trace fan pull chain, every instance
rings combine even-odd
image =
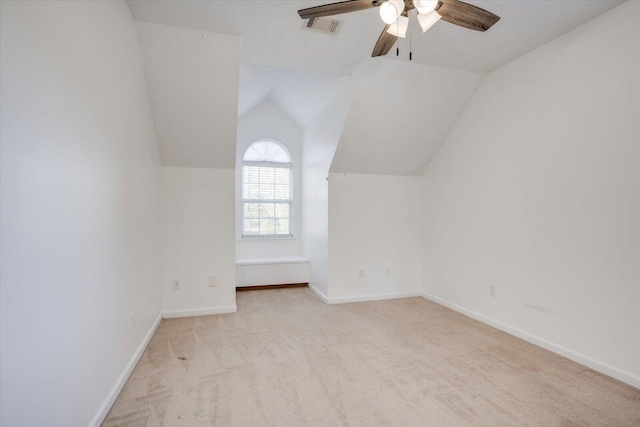
[[[412,61],[412,32],[409,28],[410,44],[410,49],[409,60]]]
[[[399,37],[396,37],[396,56],[399,56]],[[397,27],[396,30],[397,35],[399,32],[399,18],[395,23]]]

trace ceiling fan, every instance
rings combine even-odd
[[[417,18],[423,31],[424,32],[441,19],[448,22],[459,26],[478,31],[485,31],[492,27],[501,17],[480,8],[458,0],[349,0],[300,10],[297,13],[304,19],[316,18],[357,11],[379,7],[380,15],[386,25],[377,41],[372,53],[372,57],[382,56],[387,54],[398,38],[406,36],[409,20],[409,13],[415,8],[418,13]]]

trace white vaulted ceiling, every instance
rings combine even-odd
[[[182,1],[166,0],[158,1],[128,1],[134,19],[242,37],[241,61],[247,63],[317,73],[330,73],[341,74],[343,70],[355,65],[371,52],[361,51],[363,46],[375,42],[381,29],[377,10],[370,10],[343,16],[346,24],[337,35],[332,36],[302,29],[303,21],[297,14],[297,9],[318,4],[320,2],[298,1],[249,1],[237,0],[233,1],[191,0]]]
[[[138,22],[137,26],[152,112],[163,164],[169,166],[235,168],[235,146],[237,127],[237,104],[240,44],[239,37],[229,36],[143,22]]]
[[[323,107],[344,85],[348,80],[348,76],[337,76],[303,72],[279,68],[247,64],[241,64],[238,100],[238,115],[241,117],[266,100],[270,100],[281,109],[303,129],[309,122]]]
[[[447,135],[484,78],[482,74],[385,59],[373,58],[366,61],[357,83],[355,93],[331,168],[331,172],[345,172],[371,174],[406,175],[420,175]]]
[[[303,21],[296,12],[300,9],[329,3],[333,0],[318,1],[272,0],[251,1],[241,0],[226,1],[210,0],[127,0],[134,19],[237,36],[242,37],[241,62],[321,73],[342,73],[370,55],[383,26],[377,8],[335,16],[345,21],[338,35],[330,36],[302,29]],[[413,38],[414,62],[477,72],[488,72],[557,37],[620,4],[623,0],[530,0],[524,1],[504,0],[466,1],[500,15],[501,20],[487,32],[483,33],[466,29],[441,21],[426,33],[420,33],[416,21],[411,23]],[[401,46],[405,52],[408,43],[405,39]],[[394,51],[387,56],[395,58]]]
[[[343,22],[339,33],[333,36],[306,30],[297,13],[299,9],[325,4],[332,1],[127,0],[133,16],[137,21],[153,113],[164,164],[192,167],[234,167],[237,119],[265,101],[274,103],[303,129],[336,94],[348,85],[356,89],[332,167],[337,172],[408,175],[421,173],[469,101],[485,74],[505,64],[620,4],[621,0],[472,0],[468,2],[496,13],[502,19],[486,33],[469,30],[441,21],[426,33],[421,33],[415,21],[411,23],[411,38],[399,40],[400,56],[396,57],[394,48],[385,58],[369,58],[383,25],[376,9],[338,15]],[[410,39],[414,61],[407,61]]]

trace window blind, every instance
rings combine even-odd
[[[287,166],[280,167],[276,166],[270,166],[244,165],[243,170],[242,186],[243,209],[243,236],[274,236],[291,235],[291,204],[292,200],[291,187],[291,168]]]

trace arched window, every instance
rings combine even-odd
[[[250,145],[245,152],[243,157],[242,178],[242,237],[273,237],[292,236],[291,222],[292,212],[292,166],[290,153],[283,145],[278,142],[270,140],[259,140]]]

